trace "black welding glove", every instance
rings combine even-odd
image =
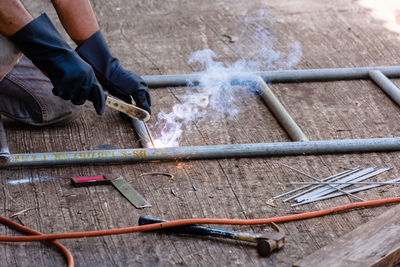
[[[101,86],[100,86],[90,65],[80,58],[78,54],[68,45],[54,26],[45,13],[29,23],[11,37],[10,40],[40,69],[47,74],[54,87],[53,92],[55,95],[67,100],[71,100],[73,104],[80,105],[84,104],[87,99],[93,102],[94,107],[99,115],[104,114],[105,104],[105,96]]]
[[[135,102],[137,106],[146,110],[150,113],[151,100],[146,83],[143,80],[138,74],[125,70],[120,64],[119,60],[111,55],[111,53],[100,30],[99,30],[81,45],[76,50],[81,57],[92,66],[99,81],[105,90],[108,90],[110,94],[119,98],[129,103],[132,103],[131,96]]]

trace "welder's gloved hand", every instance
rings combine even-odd
[[[108,90],[110,94],[127,102],[132,104],[131,96],[135,102],[137,106],[146,110],[150,113],[151,100],[146,83],[143,80],[138,74],[125,70],[120,64],[119,60],[111,55],[111,53],[100,30],[99,30],[81,45],[76,50],[81,57],[92,66],[99,81],[105,90]]]
[[[71,100],[73,104],[80,105],[84,104],[86,100],[90,100],[93,104],[98,114],[104,113],[105,105],[105,96],[101,86],[98,82],[91,66],[84,61],[79,56],[66,42],[54,26],[46,14],[43,14],[29,23],[16,33],[10,37],[11,41],[40,69],[47,74],[54,87],[53,92],[56,95],[66,100]]]

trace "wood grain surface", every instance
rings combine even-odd
[[[400,229],[399,225],[400,217],[400,205],[395,206],[376,218],[371,220],[345,235],[333,243],[323,248],[301,260],[293,265],[294,267],[309,266],[317,266],[322,263],[326,266],[368,266],[381,267],[392,266],[400,261]]]
[[[136,225],[140,214],[169,220],[183,218],[211,217],[240,219],[269,217],[310,211],[348,203],[354,201],[346,196],[294,208],[280,200],[269,206],[268,199],[293,188],[288,182],[308,180],[280,165],[287,164],[320,178],[357,166],[394,166],[393,170],[377,178],[382,181],[400,176],[400,153],[390,153],[206,160],[175,162],[155,162],[120,165],[102,165],[0,170],[0,213],[9,218],[13,213],[29,208],[34,208],[17,217],[25,225],[44,233],[93,230]],[[285,68],[296,62],[296,56],[288,56],[296,44],[302,48],[302,57],[294,69],[341,67],[357,67],[398,64],[400,57],[400,35],[385,28],[382,21],[375,19],[369,10],[356,1],[340,0],[249,1],[227,0],[218,1],[160,0],[97,0],[92,2],[100,25],[113,53],[126,68],[144,75],[190,73],[199,69],[187,62],[193,52],[202,49],[212,49],[221,61],[229,65],[241,59],[250,60],[261,59],[260,70],[272,68],[267,64],[279,50],[282,57],[277,67]],[[268,258],[259,258],[254,246],[237,241],[153,233],[141,233],[61,241],[72,251],[78,266],[288,266],[325,246],[386,211],[390,206],[358,210],[304,221],[281,224],[287,234],[285,247]],[[394,137],[400,135],[400,109],[373,82],[364,80],[317,83],[274,84],[270,87],[308,137],[312,140],[383,137]],[[139,147],[139,143],[129,123],[121,119],[117,111],[107,110],[103,116],[97,116],[91,106],[87,103],[81,117],[65,126],[33,128],[9,120],[5,122],[11,153]],[[225,115],[211,111],[195,121],[183,133],[181,145],[201,145],[291,141],[261,100],[255,97],[239,98],[240,113],[229,121]],[[1,243],[0,248],[0,266],[63,266],[64,258],[52,248],[42,243]],[[137,210],[111,186],[72,188],[68,177],[118,172],[154,206],[149,209]],[[153,115],[149,122],[149,128],[155,130],[159,111],[170,112],[187,88],[151,89]],[[24,0],[34,16],[46,11],[61,31],[55,12],[48,0]],[[367,200],[397,196],[400,188],[394,186],[387,186],[356,194]],[[261,232],[269,230],[269,226],[237,227],[226,226],[226,228],[248,232]],[[166,172],[174,175],[173,180],[161,175],[139,176],[148,172]],[[17,235],[14,231],[1,226],[0,235]],[[32,182],[15,184],[14,180],[32,179]]]

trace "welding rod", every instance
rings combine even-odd
[[[396,103],[396,104],[400,106],[400,91],[398,87],[380,71],[378,70],[373,70],[369,71],[369,73],[370,78]]]
[[[273,199],[276,199],[287,195],[295,192],[306,188],[310,186],[311,185],[304,185],[306,186],[302,186],[289,191],[273,197]],[[325,178],[320,181],[327,181],[335,177],[345,174],[349,173],[352,170],[346,170],[342,172]]]
[[[351,181],[359,177],[365,176],[364,175],[374,171],[377,168],[375,167],[371,167],[361,170],[357,171],[357,172],[345,177],[343,177],[339,179],[331,180],[334,181]],[[327,188],[322,185],[317,189],[301,196],[295,199],[297,202],[304,201],[304,200],[312,197],[315,195],[321,194],[322,192],[326,191]]]
[[[314,199],[309,200],[294,204],[290,205],[293,207],[298,206],[305,204],[311,203],[317,201],[324,200],[340,196],[344,195],[344,194],[340,192],[336,192],[328,195],[317,198],[312,198]],[[345,192],[351,193],[354,193],[366,190],[377,187],[384,186],[384,184],[378,184],[376,185],[370,185],[352,189]],[[400,180],[400,178],[396,178],[396,179],[386,181],[391,183],[394,182],[399,182]]]
[[[308,177],[309,178],[314,180],[318,182],[322,182],[320,180],[312,176],[307,174],[292,167],[284,164],[282,165],[284,166],[295,171],[300,173]],[[365,201],[365,200],[359,197],[346,192],[347,191],[342,190],[331,185],[327,185],[330,187],[337,190],[354,198],[361,201]]]
[[[281,229],[278,228],[278,233],[274,233],[278,240],[268,240],[271,239],[267,235],[241,232],[218,228],[211,228],[203,226],[195,225],[188,225],[186,226],[181,226],[169,228],[162,229],[163,231],[171,233],[175,233],[188,234],[199,236],[206,236],[239,240],[244,241],[255,243],[257,244],[257,250],[261,256],[269,256],[273,250],[279,248],[285,243],[284,234]],[[157,219],[141,215],[139,218],[139,225],[145,225],[149,224],[167,222],[166,220]]]
[[[345,177],[339,179],[333,180],[336,181],[353,181],[353,180],[363,176],[376,170],[376,167],[372,167],[361,170],[360,170],[355,173]],[[321,187],[315,190],[301,196],[295,199],[298,202],[304,201],[306,199],[311,198],[316,195],[318,195],[327,190],[327,187],[324,187],[322,184]]]
[[[327,182],[328,181],[336,181],[336,180],[352,174],[360,170],[361,168],[357,166],[353,169],[352,169],[347,172],[339,173],[339,175],[335,175],[325,178]],[[283,200],[283,202],[287,202],[288,201],[296,198],[307,193],[316,189],[320,187],[322,187],[322,185],[316,185],[304,191],[298,193],[290,197]],[[298,187],[301,188],[305,188],[309,186],[301,186],[303,187]],[[325,179],[321,180],[322,181]]]
[[[329,185],[327,186],[331,188],[324,188],[326,189],[322,192],[317,194],[311,194],[313,195],[308,198],[303,199],[305,200],[315,198],[317,198],[328,194],[333,192],[337,190],[341,192],[345,190],[342,190],[342,188],[348,187],[352,185],[347,185],[329,186]],[[384,172],[392,169],[392,167],[388,167],[386,168],[380,169],[362,176],[351,180],[353,182],[359,182],[370,178],[380,174]],[[341,182],[345,182],[349,181],[345,178],[341,180]]]
[[[2,119],[0,114],[0,165],[7,165],[10,161],[10,154],[7,142],[6,134]]]

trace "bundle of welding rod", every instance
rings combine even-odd
[[[283,200],[283,202],[287,202],[293,200],[298,203],[290,205],[293,206],[297,206],[313,202],[332,198],[340,196],[347,195],[359,201],[365,201],[365,200],[353,194],[354,193],[386,185],[400,184],[400,178],[390,180],[383,182],[374,182],[364,181],[366,180],[387,171],[392,170],[392,167],[388,167],[380,169],[373,167],[363,169],[360,167],[356,167],[333,175],[320,180],[312,176],[287,165],[282,165],[313,180],[312,182],[291,182],[291,184],[298,185],[302,185],[302,186],[274,197],[272,198],[275,199],[295,193],[297,193]]]

